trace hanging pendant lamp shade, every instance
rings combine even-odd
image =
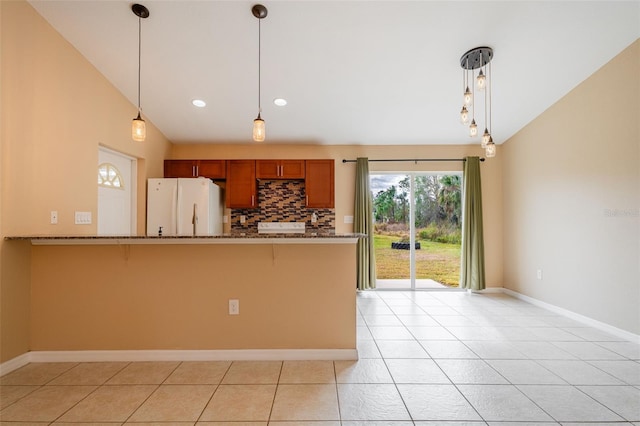
[[[481,68],[479,72],[479,73],[476,80],[477,80],[477,88],[480,90],[484,90],[486,86],[486,77],[483,72]]]
[[[261,117],[259,112],[258,115],[256,119],[254,120],[253,125],[253,140],[257,142],[262,142],[264,141],[266,136],[265,131],[265,123],[263,119]]]
[[[263,142],[266,137],[265,121],[261,117],[261,20],[267,16],[268,12],[266,7],[260,4],[257,4],[252,7],[252,13],[258,20],[259,27],[258,42],[258,110],[259,110],[257,118],[253,121],[253,140],[256,142]]]
[[[487,144],[485,152],[487,157],[490,158],[491,158],[495,157],[496,153],[496,146],[492,139],[493,138],[490,138],[488,143]]]
[[[460,113],[460,117],[461,123],[466,125],[469,121],[468,119],[469,117],[467,108],[464,105]]]
[[[478,130],[477,129],[477,125],[475,121],[475,119],[473,119],[469,127],[469,136],[472,137],[476,137],[477,135]]]
[[[138,112],[137,117],[132,120],[132,139],[135,141],[144,141],[146,138],[146,127],[145,122],[141,117],[140,92],[141,61],[141,19],[149,17],[149,11],[145,6],[138,4],[133,4],[131,8],[133,13],[139,18],[138,45]]]
[[[484,148],[486,148],[491,136],[487,128],[486,127],[482,137],[481,147]]]
[[[466,107],[470,107],[473,103],[473,97],[472,93],[469,88],[468,86],[465,91],[463,99],[464,101],[464,106]]]
[[[145,140],[146,136],[146,128],[145,121],[141,117],[139,110],[137,117],[133,119],[132,124],[132,140],[141,142]]]

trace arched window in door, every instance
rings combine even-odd
[[[105,188],[124,189],[124,180],[120,172],[114,164],[108,163],[103,163],[98,166],[98,186],[105,187]]]

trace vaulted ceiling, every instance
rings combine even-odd
[[[502,143],[640,37],[640,1],[468,1],[263,1],[269,15],[261,21],[262,116],[267,125],[267,142],[329,144],[474,144],[459,121],[463,87],[460,55],[477,46],[493,47],[492,74],[492,131],[495,143]],[[150,10],[150,17],[142,21],[141,90],[143,115],[175,143],[250,143],[252,123],[258,112],[258,20],[251,14],[252,1],[169,1],[149,0],[142,3]],[[138,18],[131,11],[131,2],[31,0],[30,4],[135,105],[137,101]],[[273,104],[275,98],[285,98],[289,103],[282,108]],[[193,107],[192,99],[206,100],[206,108]],[[485,117],[477,117],[483,127]]]

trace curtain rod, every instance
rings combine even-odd
[[[416,162],[414,163],[421,162],[454,162],[461,161],[463,162],[467,160],[464,158],[460,159],[371,159],[367,162]],[[351,160],[343,159],[341,163],[354,163],[358,160]],[[482,162],[485,162],[485,158],[478,159]]]

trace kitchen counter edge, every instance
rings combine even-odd
[[[13,236],[5,237],[6,241],[30,240],[32,245],[183,245],[206,244],[355,244],[359,238],[365,238],[367,234],[351,233],[347,234],[252,234],[243,235],[229,234],[215,236],[105,236]]]

